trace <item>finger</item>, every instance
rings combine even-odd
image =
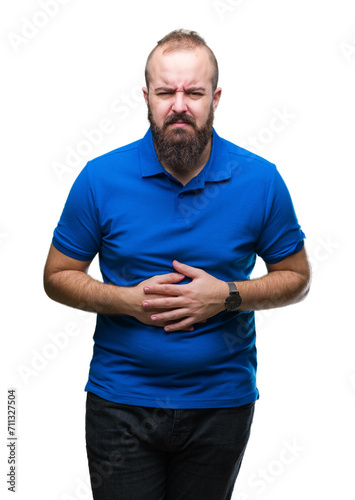
[[[169,324],[164,327],[164,330],[167,332],[182,331],[180,330],[186,331],[190,331],[190,332],[194,331],[193,321],[189,318],[183,318],[181,321]]]
[[[159,284],[176,283],[177,283],[184,279],[185,277],[183,274],[179,273],[175,273],[171,272],[173,273],[169,273],[162,275],[156,277]]]
[[[168,311],[160,312],[152,314],[151,319],[153,322],[157,322],[166,324],[169,322],[173,322],[180,321],[184,318],[187,318],[189,313],[188,309],[184,308],[179,308],[177,309],[170,310]],[[192,324],[194,320],[191,320],[190,324]]]
[[[155,294],[160,295],[175,296],[182,295],[183,291],[183,285],[165,284],[154,284],[143,287],[143,291],[147,294]]]
[[[168,297],[164,298],[157,298],[145,300],[141,303],[144,309],[173,309],[180,308],[186,306],[185,300],[181,297]]]
[[[178,273],[184,274],[184,275],[194,279],[200,276],[202,271],[201,269],[184,264],[176,260],[173,261],[173,266]]]

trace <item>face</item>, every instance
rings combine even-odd
[[[202,47],[198,47],[191,50],[175,50],[163,54],[163,48],[156,49],[150,62],[149,71],[150,78],[149,89],[143,89],[146,102],[148,106],[148,116],[158,157],[161,162],[181,171],[191,170],[195,167],[203,152],[211,141],[214,112],[220,97],[221,89],[212,90],[212,81],[213,67],[206,49]]]

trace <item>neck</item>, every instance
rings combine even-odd
[[[212,137],[207,144],[199,159],[198,163],[193,167],[187,171],[183,171],[170,167],[166,161],[161,162],[163,166],[171,175],[185,186],[190,180],[198,175],[202,170],[208,161],[211,151],[212,141]]]

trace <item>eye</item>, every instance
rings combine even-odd
[[[199,92],[192,92],[194,91],[186,93],[191,97],[194,98],[198,98],[203,96],[203,93]]]
[[[158,92],[157,95],[161,97],[164,97],[173,95],[173,92],[168,92],[164,91],[166,92]]]

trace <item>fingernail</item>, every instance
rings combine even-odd
[[[157,317],[155,316],[151,316],[152,321],[156,321],[157,319]]]
[[[147,292],[149,291],[149,287],[144,287],[144,291]]]
[[[143,306],[148,306],[149,305],[147,301],[144,301],[143,304]]]

